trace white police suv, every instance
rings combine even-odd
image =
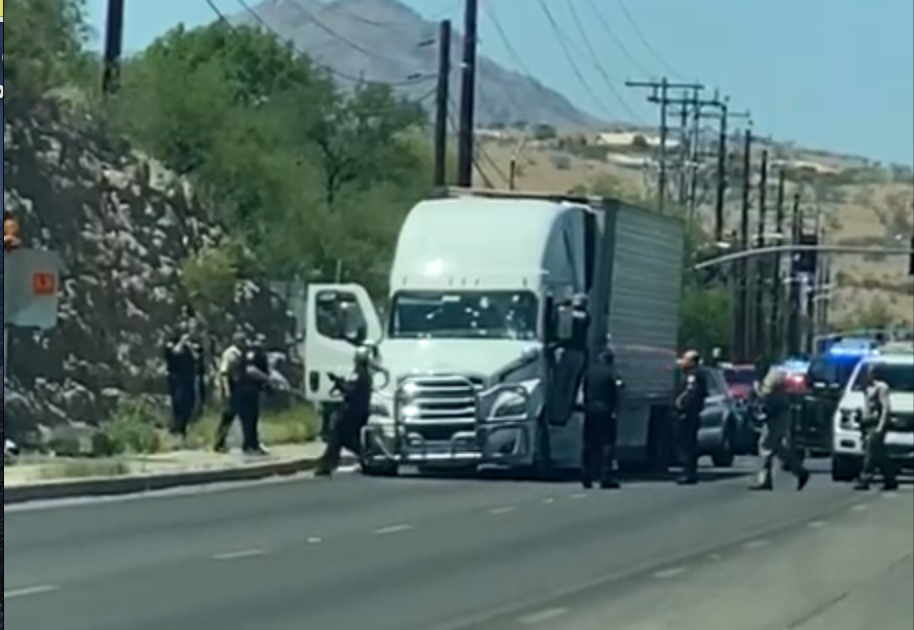
[[[914,468],[914,343],[897,343],[884,346],[858,364],[846,387],[833,420],[832,476],[835,481],[845,482],[855,480],[861,472],[863,460],[863,444],[858,422],[865,405],[866,372],[874,365],[877,378],[887,383],[890,389],[891,413],[891,425],[886,441],[890,456],[906,468]]]

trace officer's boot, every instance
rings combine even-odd
[[[899,485],[893,463],[885,463],[882,471],[883,479],[883,491],[888,492],[893,492],[899,489]]]
[[[758,475],[756,483],[750,486],[750,490],[760,492],[773,491],[774,487],[773,478],[772,463],[767,461],[762,470]]]

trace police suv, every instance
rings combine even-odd
[[[844,391],[833,418],[832,476],[835,481],[845,482],[855,480],[861,472],[863,460],[863,440],[859,425],[859,419],[865,405],[866,374],[871,366],[875,366],[876,377],[890,387],[891,422],[886,441],[890,456],[908,469],[914,468],[914,343],[893,343],[884,346],[857,365]]]

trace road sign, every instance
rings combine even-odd
[[[62,262],[57,252],[26,248],[5,254],[3,263],[4,289],[4,327],[15,327],[45,329],[53,328],[57,323]]]

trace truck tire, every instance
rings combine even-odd
[[[862,470],[862,462],[860,458],[850,456],[832,455],[832,478],[834,482],[845,483],[852,482],[858,478]]]

